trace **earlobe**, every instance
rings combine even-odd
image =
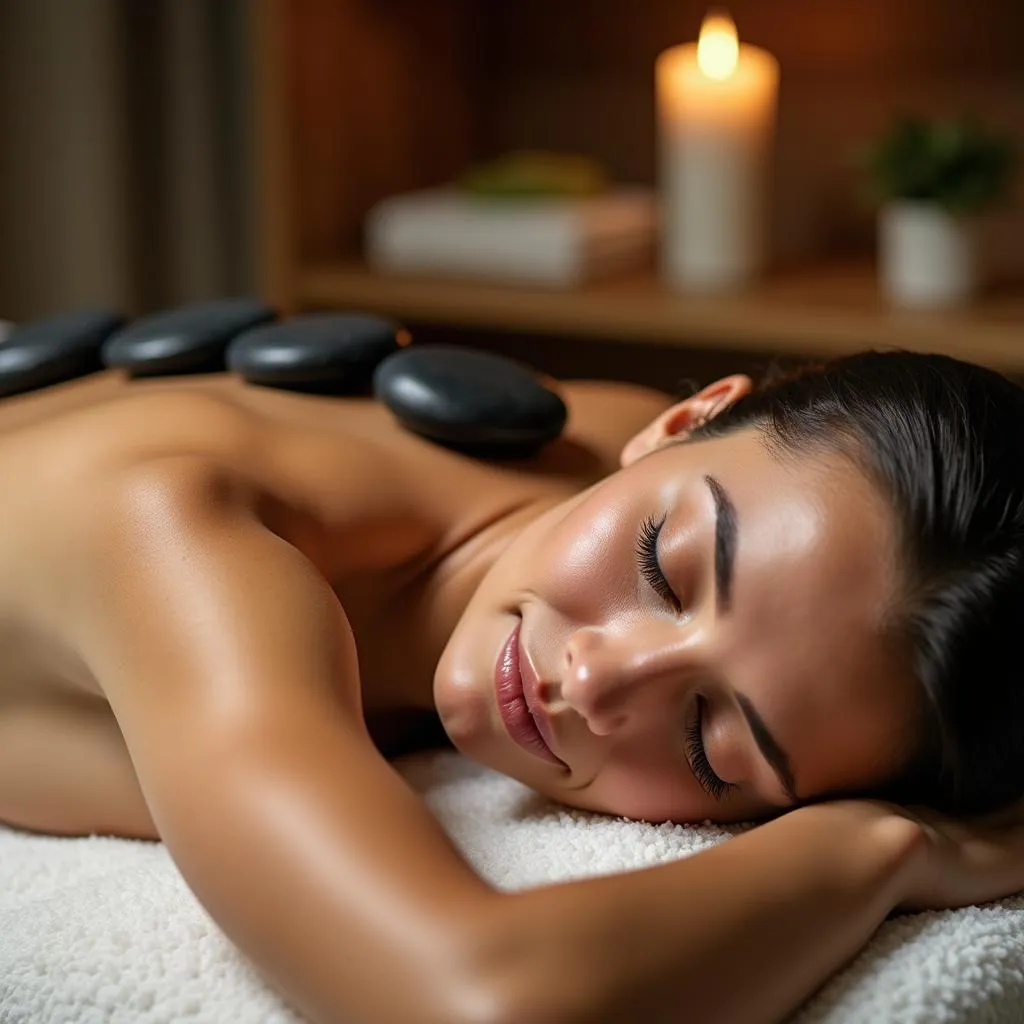
[[[754,390],[750,376],[737,374],[720,379],[684,401],[675,404],[661,414],[627,443],[620,454],[620,465],[625,468],[669,441],[682,439],[702,424],[718,415],[742,397]]]

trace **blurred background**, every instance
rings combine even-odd
[[[135,312],[170,303],[256,287],[253,116],[252,6],[241,0],[0,0],[0,317],[19,320],[85,305],[109,304]]]
[[[676,379],[760,367],[775,357],[827,356],[874,345],[940,350],[1024,374],[1024,201],[1016,174],[986,208],[985,285],[968,299],[941,309],[902,309],[879,290],[879,206],[866,200],[863,147],[884,137],[901,115],[945,120],[969,114],[1012,149],[1024,144],[1024,5],[1018,0],[729,0],[741,42],[769,50],[779,64],[777,103],[767,147],[765,266],[741,287],[707,293],[666,281],[653,252],[612,274],[550,283],[385,267],[368,250],[369,218],[382,200],[455,182],[504,154],[525,150],[585,160],[608,188],[636,187],[656,200],[663,185],[654,62],[665,49],[698,38],[706,0],[0,0],[0,319],[18,322],[82,306],[108,305],[131,315],[206,298],[240,294],[265,296],[287,314],[316,309],[368,309],[400,318],[423,340],[454,340],[513,354],[557,375],[621,377],[670,388]],[[580,175],[566,187],[563,173],[542,199],[576,201]]]

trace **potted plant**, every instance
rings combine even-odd
[[[881,282],[887,297],[896,304],[913,307],[944,307],[966,303],[975,293],[980,277],[980,213],[1004,197],[1013,171],[1014,154],[1009,141],[986,132],[971,120],[932,120],[905,118],[897,122],[865,155],[870,192],[879,205],[879,247]]]

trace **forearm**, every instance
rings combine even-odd
[[[475,1018],[488,993],[477,985],[472,956],[477,925],[502,898],[466,866],[426,807],[396,774],[360,742],[334,734],[328,747],[311,721],[302,731],[302,746],[257,733],[255,742],[191,733],[189,758],[176,765],[173,782],[162,789],[155,819],[184,877],[219,926],[283,995],[315,1024],[409,1021],[449,1024]]]
[[[493,950],[492,966],[503,1004],[516,1008],[510,1018],[542,1022],[697,1021],[766,1024],[785,1017],[860,949],[898,901],[919,845],[912,825],[892,817],[860,822],[822,808],[805,808],[691,858],[645,871],[535,890],[509,897],[507,918]]]

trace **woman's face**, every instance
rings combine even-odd
[[[881,619],[895,596],[894,536],[886,505],[865,477],[841,456],[774,457],[753,428],[720,438],[678,444],[665,437],[633,451],[630,465],[532,522],[505,550],[483,581],[450,639],[435,676],[435,701],[450,738],[462,752],[562,802],[588,809],[653,821],[741,820],[764,816],[826,793],[871,787],[897,772],[910,745],[916,693],[909,672],[883,632]]]

